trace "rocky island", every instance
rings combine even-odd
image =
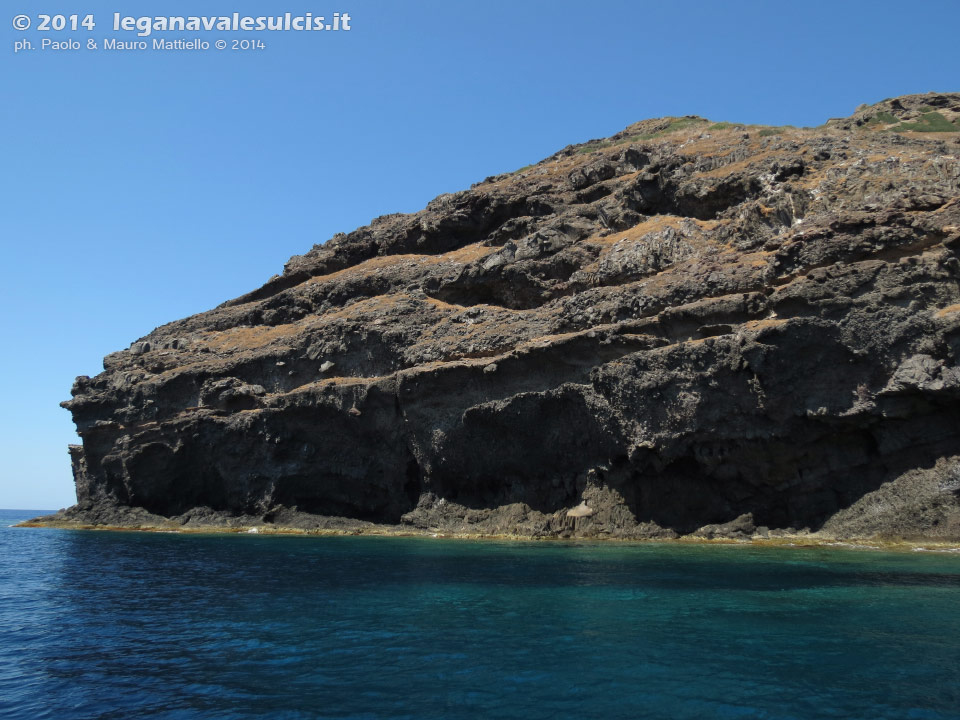
[[[78,504],[32,524],[69,526],[633,538],[756,538],[794,536],[960,541],[960,94],[931,93],[886,100],[816,128],[761,127],[687,117],[645,120],[609,138],[567,147],[535,165],[438,197],[417,213],[384,216],[294,257],[260,288],[204,313],[165,325],[105,359],[101,375],[77,378],[67,403],[83,444],[70,447]]]

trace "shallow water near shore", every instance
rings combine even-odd
[[[960,555],[801,548],[653,544],[486,542],[422,538],[189,535],[9,528],[38,512],[0,511],[0,718],[55,718],[553,718],[565,716],[623,718],[960,718]]]

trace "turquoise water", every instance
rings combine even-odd
[[[0,717],[7,718],[836,718],[960,718],[960,555],[819,549],[477,542],[422,539],[201,536],[18,529],[5,526],[36,513],[0,511]]]

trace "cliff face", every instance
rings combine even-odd
[[[104,360],[103,374],[78,378],[67,403],[84,444],[71,448],[79,504],[66,517],[115,522],[152,513],[188,523],[240,514],[262,522],[325,527],[349,519],[440,530],[651,537],[699,531],[707,535],[807,528],[836,536],[960,537],[960,95],[928,95],[886,101],[816,129],[762,128],[688,118],[643,121],[606,140],[569,147],[532,167],[487,179],[468,190],[438,197],[417,214],[387,216],[299,255],[263,287],[208,312],[166,325]]]

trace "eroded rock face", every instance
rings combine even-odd
[[[705,536],[826,527],[836,534],[960,537],[958,458],[960,448],[960,119],[953,132],[889,132],[896,122],[918,124],[933,109],[951,125],[960,115],[960,94],[901,97],[816,129],[767,129],[686,118],[644,121],[606,140],[569,147],[536,165],[433,200],[421,213],[385,216],[289,260],[284,272],[257,290],[205,313],[168,324],[105,359],[101,375],[77,378],[68,403],[83,443],[71,449],[79,503],[72,516],[102,517],[106,507],[139,508],[158,516],[247,515],[269,522],[327,516],[442,530],[651,537],[700,532]]]

